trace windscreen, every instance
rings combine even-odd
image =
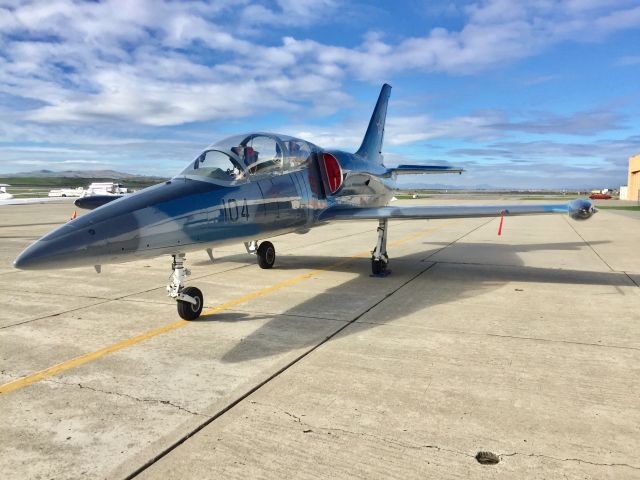
[[[236,183],[255,176],[265,175],[276,175],[290,171],[299,169],[308,162],[312,153],[320,151],[318,147],[308,142],[291,136],[268,133],[249,133],[226,138],[217,142],[209,147],[183,170],[179,175],[190,176],[197,176],[222,183]]]
[[[244,172],[233,158],[226,153],[218,150],[206,150],[181,173],[183,175],[196,175],[224,182],[233,182],[238,181],[244,178]]]

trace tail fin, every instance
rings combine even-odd
[[[362,143],[356,154],[372,162],[382,163],[381,152],[384,134],[384,129],[388,102],[391,90],[391,86],[385,83],[382,88]]]

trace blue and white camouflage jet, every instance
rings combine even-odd
[[[387,108],[391,87],[385,83],[381,91],[360,148],[354,153],[324,149],[300,138],[270,133],[252,133],[230,137],[208,147],[180,173],[168,181],[107,203],[84,215],[65,224],[33,243],[19,255],[14,264],[19,269],[54,269],[93,265],[98,272],[103,264],[117,263],[164,255],[172,256],[172,273],[167,289],[169,295],[176,300],[179,316],[187,320],[197,319],[203,309],[203,294],[198,288],[184,284],[189,271],[185,268],[186,253],[206,248],[212,260],[211,248],[243,241],[248,252],[256,255],[259,266],[265,270],[273,267],[276,257],[275,247],[267,239],[292,232],[305,233],[315,226],[338,220],[377,220],[377,239],[371,255],[372,274],[384,275],[390,265],[386,247],[389,219],[430,219],[564,213],[577,220],[587,219],[595,213],[595,208],[587,200],[575,200],[567,204],[537,205],[389,206],[397,176],[404,174],[462,173],[461,169],[445,166],[403,165],[393,168],[385,167],[381,153]]]

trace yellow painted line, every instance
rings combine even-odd
[[[60,373],[88,363],[110,353],[121,350],[162,334],[179,329],[194,322],[180,320],[137,336],[129,338],[100,349],[63,362],[53,366],[7,383],[0,386],[0,395],[6,394]],[[323,272],[332,270],[359,258],[370,255],[370,251],[365,251],[324,268],[317,269],[245,295],[212,308],[203,311],[202,315],[211,315],[231,308],[303,281]],[[434,233],[460,220],[442,224],[436,227],[431,227],[389,243],[389,245],[397,246],[428,234]]]

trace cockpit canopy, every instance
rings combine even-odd
[[[210,146],[206,149],[178,175],[189,177],[196,176],[205,178],[216,183],[229,184],[244,182],[250,177],[277,175],[290,171],[294,171],[299,169],[308,162],[311,154],[320,151],[318,147],[308,142],[291,136],[267,133],[250,133],[226,138]]]

